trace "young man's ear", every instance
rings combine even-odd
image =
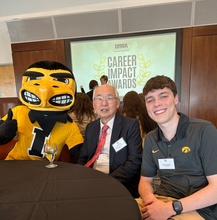
[[[175,104],[178,104],[179,103],[179,99],[178,94],[176,94],[175,99]]]

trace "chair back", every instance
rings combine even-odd
[[[10,151],[12,150],[15,145],[17,141],[17,140],[14,139],[12,140],[8,143],[3,145],[0,145],[0,160],[4,160],[7,156]]]
[[[66,162],[71,162],[71,158],[69,150],[67,145],[65,144],[61,152],[59,159],[59,161]]]

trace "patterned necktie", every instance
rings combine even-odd
[[[86,167],[90,167],[95,161],[101,152],[104,146],[106,138],[106,131],[107,131],[109,127],[108,125],[104,125],[103,128],[100,138],[95,154],[85,165]]]

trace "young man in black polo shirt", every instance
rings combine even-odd
[[[159,127],[146,136],[143,153],[143,158],[139,191],[141,197],[137,200],[142,214],[142,219],[154,219],[158,220],[175,219],[188,219],[203,220],[201,219],[212,220],[217,219],[217,131],[215,127],[212,123],[203,120],[190,118],[182,113],[177,113],[176,106],[178,102],[178,96],[175,83],[169,78],[164,76],[156,76],[148,81],[143,90],[147,109],[150,117],[157,122]],[[155,194],[151,185],[153,178],[156,174],[159,169],[159,175],[161,180],[161,184]]]

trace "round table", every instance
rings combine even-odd
[[[76,164],[57,162],[58,167],[51,169],[45,167],[49,161],[0,161],[0,220],[47,220],[51,219],[68,220],[99,220],[134,220],[141,219],[140,213],[136,202],[131,195],[122,184],[110,176],[95,170]]]

